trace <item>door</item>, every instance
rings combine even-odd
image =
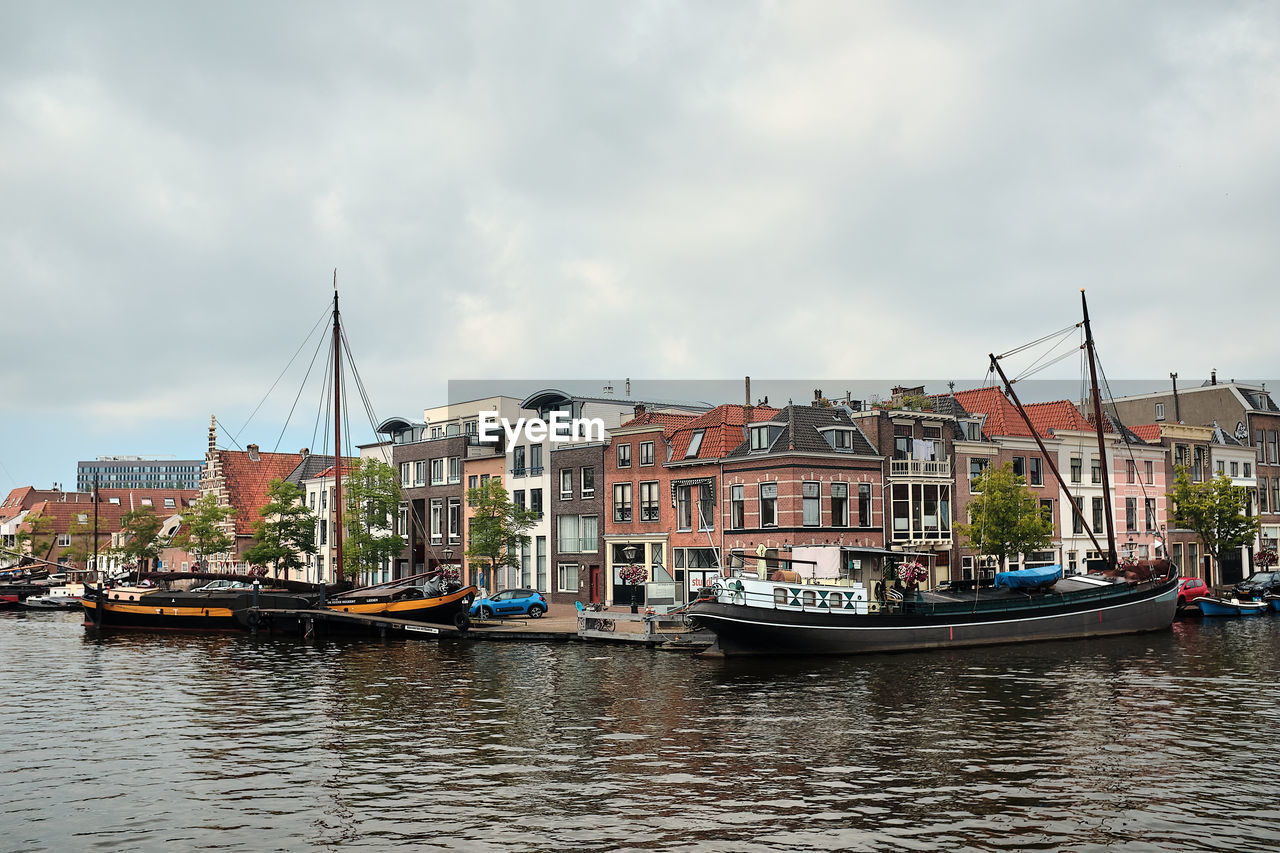
[[[603,594],[602,571],[600,565],[591,565],[589,569],[589,601],[595,604],[599,604],[603,602]]]
[[[1241,553],[1238,549],[1225,555],[1220,565],[1221,578],[1219,582],[1223,585],[1231,585],[1243,581],[1243,564]]]

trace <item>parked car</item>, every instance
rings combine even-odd
[[[1233,587],[1233,591],[1240,597],[1262,597],[1269,594],[1275,594],[1280,595],[1280,571],[1268,570],[1264,571],[1257,571]]]
[[[540,618],[548,608],[547,601],[538,591],[530,589],[509,589],[500,591],[488,597],[477,599],[470,607],[471,616],[484,618],[526,615],[532,618]]]
[[[245,589],[250,588],[250,585],[241,581],[220,579],[212,581],[201,586],[189,590],[193,592],[212,591],[223,591],[237,589]]]
[[[1210,590],[1201,578],[1194,577],[1180,577],[1177,605],[1180,608],[1190,605],[1197,597],[1206,597],[1210,595]]]

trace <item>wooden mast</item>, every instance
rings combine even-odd
[[[334,365],[335,481],[334,504],[335,520],[333,534],[335,545],[335,581],[341,581],[343,572],[342,529],[342,513],[343,503],[342,494],[341,471],[343,463],[341,437],[341,353],[339,307],[335,268],[334,275],[333,339]]]
[[[1103,424],[1103,416],[1097,379],[1095,360],[1095,347],[1092,335],[1085,291],[1081,289],[1084,325],[1089,366],[1095,423],[1100,457],[1099,462],[1104,500],[1105,516],[1108,542],[1108,558],[1110,567],[1114,569],[1118,567],[1113,516],[1112,500],[1109,485],[1109,474]]]

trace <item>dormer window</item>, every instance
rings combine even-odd
[[[685,457],[686,458],[692,458],[697,457],[700,447],[704,437],[705,431],[700,429],[693,432]]]
[[[750,451],[763,451],[768,449],[769,445],[769,430],[766,424],[761,426],[753,426],[750,430]]]
[[[838,451],[848,451],[852,449],[852,431],[845,429],[834,429],[827,432],[827,437],[833,448]]]

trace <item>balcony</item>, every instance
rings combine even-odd
[[[895,459],[890,461],[890,476],[901,478],[934,478],[951,479],[951,469],[950,460],[931,460]]]

